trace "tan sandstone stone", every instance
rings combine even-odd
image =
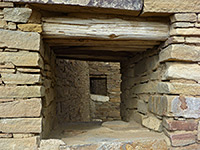
[[[149,111],[157,115],[161,116],[165,115],[170,116],[171,108],[171,101],[172,101],[174,97],[160,96],[152,96],[149,98],[148,107]]]
[[[31,16],[32,10],[29,8],[5,8],[3,9],[4,15],[4,20],[8,21],[15,22],[27,23],[30,16]]]
[[[148,107],[147,103],[146,103],[142,100],[138,100],[137,103],[137,107],[138,111],[142,113],[143,114],[147,114],[148,110],[147,111]]]
[[[190,64],[186,63],[188,64],[180,63],[181,64],[177,63],[167,63],[167,68],[164,75],[163,74],[163,78],[164,80],[177,79],[185,79],[194,80],[198,82],[200,81],[200,65],[196,64]]]
[[[194,95],[200,95],[200,85],[198,84],[192,84],[176,83],[170,83],[160,82],[158,85],[158,93],[173,94],[179,94]]]
[[[8,133],[0,133],[0,138],[12,138],[13,135]]]
[[[17,23],[9,22],[8,23],[8,29],[12,30],[16,30],[17,29],[16,24]]]
[[[56,139],[49,139],[47,140],[41,140],[40,145],[40,146],[39,150],[60,150],[59,148],[62,144],[62,146],[65,145],[66,145],[62,140]]]
[[[0,150],[37,150],[38,144],[38,137],[32,137],[30,138],[20,139],[16,139],[12,138],[6,139],[7,138],[0,139]]]
[[[34,134],[13,134],[13,138],[29,138],[34,136]]]
[[[159,119],[153,116],[149,116],[149,117],[143,119],[142,121],[142,125],[150,129],[161,132],[162,130],[162,121]]]
[[[199,44],[200,42],[200,38],[198,37],[186,37],[186,43],[195,43]]]
[[[194,23],[186,22],[175,22],[177,23],[173,23],[172,26],[174,28],[186,28],[193,27],[196,25]]]
[[[158,90],[157,89],[158,82],[147,82],[149,83],[140,84],[135,86],[131,89],[131,93],[137,93],[135,94],[144,93],[154,93]]]
[[[171,44],[184,43],[185,42],[185,38],[180,36],[171,36],[173,37],[169,37],[167,40],[167,42],[166,40],[163,46],[164,47],[166,47]]]
[[[182,36],[199,36],[200,34],[200,29],[198,28],[175,28],[177,29],[172,28],[170,31],[170,35],[173,36],[174,35],[179,36],[177,35]]]
[[[145,0],[144,3],[144,13],[150,12],[165,13],[172,12],[170,13],[181,12],[199,12],[200,8],[200,1],[198,0],[193,0],[191,3],[191,0],[159,0]]]
[[[41,99],[30,99],[26,100],[22,100],[14,101],[10,102],[0,103],[0,117],[13,117],[11,118],[18,117],[39,117],[41,113],[42,104],[41,103]]]
[[[183,131],[169,132],[166,130],[164,130],[165,133],[170,139],[172,146],[183,146],[195,143],[196,141],[196,132],[192,131],[191,133],[190,131],[188,132]]]
[[[171,45],[166,48],[160,52],[159,57],[160,62],[175,60],[188,61],[195,62],[200,61],[200,47],[194,46],[185,45],[179,44],[175,44]]]
[[[41,80],[41,75],[37,74],[9,74],[3,73],[1,74],[3,82],[6,84],[34,84],[43,82]]]
[[[10,69],[0,68],[0,73],[15,73],[15,69]]]
[[[0,2],[0,8],[7,8],[14,7],[14,4],[10,2]]]
[[[134,71],[135,76],[144,74],[145,73],[149,71],[155,70],[158,66],[159,62],[159,59],[157,55],[155,56],[154,56],[147,58],[144,59],[137,64],[136,63],[135,69],[135,73]]]
[[[36,67],[41,67],[43,66],[43,62],[41,56],[40,58],[40,54],[35,52],[30,52],[23,51],[19,52],[4,52],[0,53],[0,63],[12,63],[16,66],[24,66],[29,67],[27,66]]]
[[[17,68],[17,72],[18,71],[21,73],[40,73],[41,71],[41,69],[34,69],[30,68],[32,69],[26,68]]]
[[[30,32],[36,32],[41,33],[42,31],[42,26],[39,24],[19,24],[18,27],[20,30]]]
[[[35,32],[28,32],[16,31],[6,30],[0,29],[0,39],[1,39],[0,43],[0,47],[2,46],[10,48],[23,49],[28,50],[32,50],[39,51],[40,49],[40,43],[41,39],[40,38],[40,34],[39,34]]]
[[[172,15],[170,18],[170,19],[172,23],[175,22],[196,22],[197,20],[197,15],[194,13],[179,13]]]
[[[0,86],[0,98],[23,98],[40,97],[44,96],[44,87],[40,86]]]
[[[4,20],[0,20],[0,28],[4,29],[7,28],[8,25],[6,21]]]
[[[42,119],[40,118],[18,118],[14,119],[0,119],[0,131],[8,133],[41,133],[42,127],[41,129],[42,123]]]

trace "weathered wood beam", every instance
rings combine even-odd
[[[146,19],[138,18],[123,19],[119,18],[111,18],[103,19],[91,18],[87,19],[83,18],[77,18],[71,17],[73,18],[61,17],[62,18],[54,17],[50,17],[46,18],[43,18],[43,30],[44,30],[43,34],[44,38],[51,38],[74,39],[78,39],[113,40],[141,40],[164,41],[167,39],[169,30],[167,22],[151,21],[147,21]]]
[[[109,46],[113,47],[118,46],[116,47],[123,46],[151,46],[158,45],[161,43],[157,41],[143,41],[137,40],[133,41],[127,40],[122,41],[104,40],[82,40],[62,39],[45,39],[45,42],[49,44],[49,46],[58,46],[56,45],[63,46],[103,46]]]

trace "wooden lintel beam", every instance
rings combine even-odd
[[[101,45],[106,46],[116,47],[121,46],[151,46],[158,45],[161,43],[157,41],[150,41],[134,40],[135,41],[126,40],[122,41],[121,39],[120,41],[114,40],[93,40],[77,39],[45,39],[45,42],[49,44],[49,46],[58,46],[56,45],[63,46],[103,46]]]
[[[91,18],[59,17],[48,17],[43,19],[43,37],[46,39],[50,38],[69,39],[77,39],[110,40],[136,40],[159,41],[165,41],[168,37],[169,28],[167,22],[147,20],[142,18],[134,18],[130,17],[130,19],[114,18]]]

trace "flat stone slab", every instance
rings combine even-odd
[[[3,1],[16,2],[33,3],[50,4],[57,4],[68,5],[85,6],[92,7],[107,8],[120,9],[131,10],[138,11],[142,10],[143,2],[142,0],[111,0],[107,1],[97,0],[61,0],[63,1],[59,0],[5,0]]]

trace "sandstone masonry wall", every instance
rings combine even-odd
[[[120,74],[120,67],[119,63],[92,62],[81,61],[75,60],[57,59],[56,62],[56,94],[57,92],[56,99],[57,111],[58,123],[73,122],[85,122],[100,119],[104,121],[109,120],[116,120],[120,119],[120,81],[121,83]],[[96,75],[104,75],[107,79],[106,78],[107,90],[107,96],[97,95],[90,95],[90,80],[89,75],[95,76]],[[107,99],[106,101],[102,101],[102,98]],[[94,100],[93,97],[99,97]],[[100,97],[101,101],[97,101]]]
[[[178,13],[171,16],[171,20],[170,37],[164,44],[157,49],[148,51],[126,61],[122,62],[122,99],[121,112],[123,120],[134,120],[140,123],[144,126],[152,130],[159,132],[164,132],[169,139],[170,149],[185,149],[199,149],[199,121],[200,115],[199,95],[200,91],[199,78],[199,70],[200,72],[199,59],[200,50],[199,47],[199,15],[194,13]]]
[[[8,150],[13,149],[17,150],[28,149],[37,149],[38,145],[38,141],[43,130],[42,125],[43,120],[42,109],[42,101],[45,97],[45,90],[43,70],[45,69],[44,60],[44,53],[43,49],[41,45],[41,37],[39,33],[41,32],[41,25],[35,23],[32,16],[35,11],[27,7],[14,7],[14,3],[0,2],[0,149]],[[37,27],[38,29],[33,31],[31,26]],[[28,25],[29,29],[25,29]]]
[[[56,62],[56,89],[57,95],[56,99],[57,111],[58,122],[60,123],[71,122],[85,122],[90,121],[90,104],[89,83],[89,70],[88,65],[86,61],[71,60],[61,59],[57,59]]]
[[[120,97],[121,91],[120,87],[121,81],[120,67],[120,63],[110,62],[88,62],[89,66],[89,70],[90,76],[95,76],[102,75],[106,77],[107,91],[108,101],[102,101],[92,100],[91,98],[91,118],[94,119],[100,119],[104,121],[113,120],[119,120],[121,119],[120,114]]]

